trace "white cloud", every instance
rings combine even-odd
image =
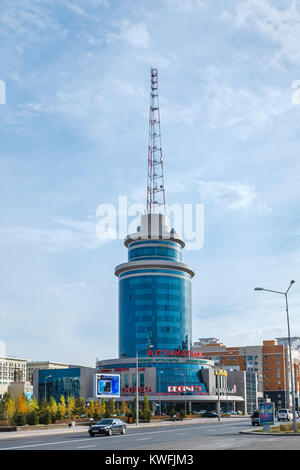
[[[112,42],[116,40],[122,40],[134,47],[139,48],[145,49],[149,46],[150,38],[147,28],[145,24],[141,22],[139,23],[135,23],[125,18],[119,25],[119,33],[108,33],[107,38],[108,42]]]
[[[85,10],[72,0],[72,2],[67,0],[64,0],[64,3],[66,7],[70,9],[74,13],[87,18],[91,18],[90,17]]]
[[[23,226],[9,227],[0,227],[0,244],[7,244],[11,243],[22,244],[28,244],[35,245],[44,252],[57,253],[75,250],[91,250],[99,248],[103,244],[104,240],[97,239],[96,230],[96,220],[76,221],[65,219],[55,219],[54,222],[65,228],[42,229],[34,227]]]
[[[82,289],[86,289],[89,285],[83,281],[78,281],[80,282],[66,283],[61,285],[55,286],[50,286],[48,289],[49,292],[54,294],[58,296],[71,295],[74,290]]]
[[[226,210],[253,210],[259,212],[269,212],[271,209],[261,200],[254,187],[248,184],[238,182],[218,181],[215,180],[209,181],[202,180],[199,176],[203,171],[195,169],[192,172],[184,174],[181,178],[177,176],[174,182],[170,181],[168,188],[168,192],[186,194],[189,198],[191,193],[195,196],[196,192],[198,195],[198,203],[211,204],[222,208]]]
[[[234,139],[248,140],[252,135],[260,133],[269,128],[277,118],[292,108],[292,104],[289,89],[284,90],[271,86],[262,85],[254,91],[249,87],[241,85],[235,86],[235,82],[229,70],[217,65],[211,65],[203,71],[198,93],[191,102],[184,104],[177,102],[162,102],[162,118],[167,122],[183,123],[189,125],[194,125],[200,122],[205,126],[214,129],[223,129],[232,130]]]
[[[236,3],[236,9],[233,21],[237,27],[254,26],[259,32],[279,46],[279,49],[275,55],[279,58],[287,58],[291,63],[300,64],[300,50],[299,46],[300,40],[300,11],[295,0],[285,2],[286,8],[277,7],[267,0],[244,0]]]
[[[167,7],[171,10],[178,10],[181,12],[188,13],[192,13],[199,9],[202,9],[206,7],[206,3],[202,0],[166,0]]]

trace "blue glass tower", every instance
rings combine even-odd
[[[128,262],[117,266],[115,272],[119,279],[119,357],[135,357],[137,350],[142,356],[147,354],[147,347],[151,342],[154,351],[162,349],[187,351],[191,349],[192,335],[191,300],[191,282],[194,272],[192,268],[182,263],[182,250],[185,242],[168,226],[168,216],[161,214],[147,214],[142,216],[141,225],[138,229],[137,233],[129,235],[125,241],[125,245],[128,249]]]

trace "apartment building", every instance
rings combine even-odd
[[[26,382],[26,366],[27,360],[13,357],[8,357],[0,356],[0,399],[8,390],[9,385],[14,382]]]
[[[218,340],[214,339],[213,343],[209,343],[205,338],[201,338],[193,344],[193,350],[202,352],[203,357],[214,360],[216,366],[226,370],[238,370],[256,372],[258,381],[257,387],[260,394],[274,402],[276,407],[280,407],[291,406],[291,390],[290,369],[287,338],[278,338],[274,340],[263,341],[263,345],[254,346],[232,347],[227,347]],[[299,402],[300,356],[300,349],[292,349],[292,355],[297,407]],[[295,346],[300,344],[295,337]]]
[[[7,385],[13,382],[26,382],[26,370],[27,370],[26,366],[27,362],[26,359],[17,358],[13,357],[0,357],[0,384]]]

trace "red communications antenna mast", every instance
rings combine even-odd
[[[165,195],[163,169],[163,158],[161,142],[160,116],[158,90],[158,70],[154,68],[151,68],[151,86],[150,99],[149,122],[149,136],[148,159],[148,171],[147,194],[147,213],[166,213],[165,202]]]

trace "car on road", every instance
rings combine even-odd
[[[104,434],[110,436],[114,433],[120,433],[124,435],[126,434],[127,425],[122,421],[119,419],[113,418],[115,419],[103,419],[98,422],[95,424],[89,426],[89,430],[88,431],[91,437],[93,437],[97,434]]]
[[[252,415],[251,416],[251,421],[253,426],[258,425],[260,425],[260,422],[259,411],[254,411]]]
[[[206,418],[217,418],[218,416],[218,414],[216,412],[212,411],[206,411],[203,416]]]
[[[279,409],[278,412],[278,421],[288,421],[293,420],[293,415],[292,410],[284,408],[286,409]]]
[[[200,410],[196,413],[200,416],[204,415],[207,411],[208,410]]]

